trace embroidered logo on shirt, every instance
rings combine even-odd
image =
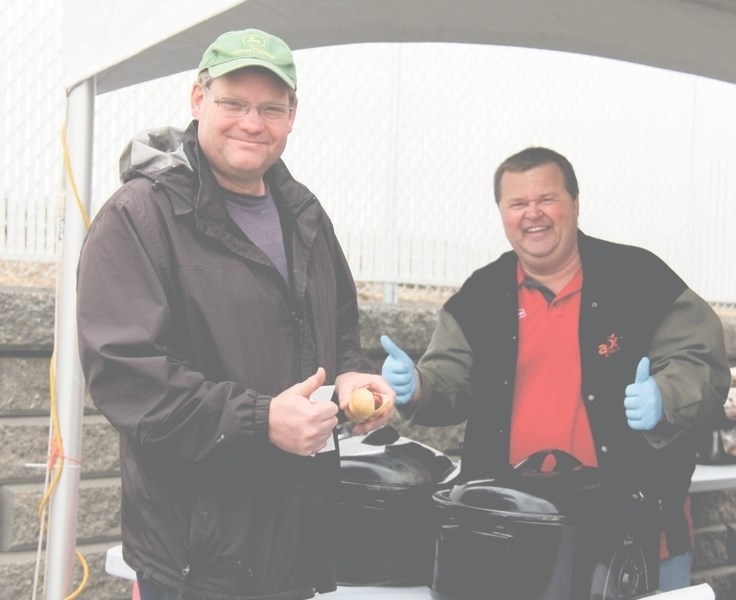
[[[600,344],[598,347],[598,354],[606,358],[607,358],[614,354],[620,350],[620,343],[623,338],[618,336],[619,335],[615,333],[611,333],[606,339],[605,343]]]
[[[526,312],[524,308],[519,308],[518,311],[518,318],[521,319],[525,317],[526,317]]]

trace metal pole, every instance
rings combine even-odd
[[[64,452],[64,466],[49,506],[48,533],[44,585],[46,600],[59,600],[72,594],[73,570],[75,560],[78,493],[81,468],[82,424],[85,388],[78,356],[76,328],[76,267],[86,228],[70,182],[67,176],[64,212],[60,229],[61,258],[58,263],[56,298],[55,339],[56,373],[56,388],[60,431]],[[67,93],[67,145],[71,167],[82,204],[88,213],[90,207],[95,81],[93,77],[80,83]]]

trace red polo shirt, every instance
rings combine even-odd
[[[594,441],[581,395],[581,378],[578,327],[583,278],[582,268],[556,297],[552,292],[528,277],[519,263],[517,267],[519,335],[519,344],[511,425],[510,458],[512,466],[538,450],[557,449],[566,451],[588,466],[598,467]],[[685,503],[685,513],[692,543],[694,533],[689,496]],[[669,557],[664,531],[660,537],[660,559]],[[553,469],[555,464],[547,464],[545,468]]]
[[[519,319],[519,344],[511,425],[510,450],[511,464],[515,464],[536,451],[550,449],[563,450],[576,457],[585,465],[597,467],[597,459],[591,429],[581,395],[581,376],[578,328],[583,278],[582,268],[556,297],[552,292],[528,278],[520,264],[517,268]]]

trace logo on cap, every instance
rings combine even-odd
[[[265,39],[261,36],[254,34],[249,34],[244,37],[243,41],[244,45],[257,46],[263,48],[266,44]]]

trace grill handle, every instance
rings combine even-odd
[[[513,534],[507,532],[497,531],[486,531],[470,530],[466,528],[455,525],[443,525],[440,530],[439,539],[443,541],[474,538],[480,540],[485,540],[496,545],[500,545],[503,550],[508,550],[514,538]]]
[[[542,472],[542,466],[549,455],[555,457],[555,472],[563,472],[572,471],[578,467],[582,466],[582,462],[572,455],[562,450],[556,449],[549,449],[536,452],[524,459],[514,466],[515,470]]]

